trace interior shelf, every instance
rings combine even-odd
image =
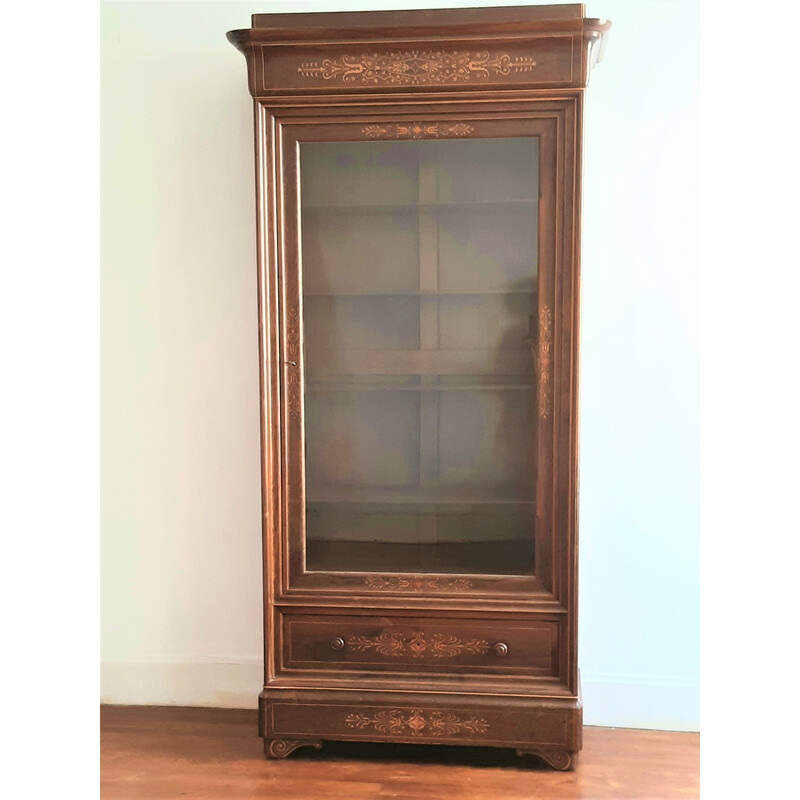
[[[529,539],[521,538],[490,541],[450,541],[402,543],[395,542],[343,541],[309,538],[306,553],[306,567],[309,571],[344,572],[455,573],[474,573],[476,564],[482,565],[481,574],[527,576],[533,574],[533,550]]]
[[[420,392],[469,391],[509,391],[531,390],[535,387],[533,383],[500,383],[484,384],[480,383],[460,384],[424,384],[402,385],[390,385],[379,383],[320,383],[308,382],[305,387],[307,392],[382,392],[387,391],[398,392]]]
[[[529,289],[497,289],[475,290],[445,290],[411,291],[400,290],[386,291],[320,292],[313,291],[304,293],[304,298],[313,297],[390,297],[401,296],[424,297],[482,296],[527,295],[537,294],[537,288],[533,287]]]
[[[485,375],[522,377],[530,373],[532,362],[531,351],[529,347],[497,351],[492,349],[436,350],[389,350],[349,349],[345,350],[319,349],[308,354],[308,374],[318,376],[316,383],[324,383],[318,378],[325,374],[376,375],[415,375],[422,376]],[[341,383],[337,379],[331,383]]]
[[[392,488],[391,487],[337,486],[318,486],[307,488],[306,505],[330,503],[370,504],[459,505],[497,505],[501,504],[532,505],[536,501],[522,497],[514,493],[531,489],[519,489],[480,487],[450,487],[439,485]]]
[[[338,203],[306,204],[302,205],[302,211],[317,214],[359,212],[370,213],[397,212],[443,212],[466,209],[478,209],[483,210],[495,208],[520,207],[538,205],[538,199],[534,198],[518,199],[475,201],[405,202],[393,203]]]

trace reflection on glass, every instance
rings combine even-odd
[[[311,571],[417,572],[532,574],[535,507],[535,381],[530,339],[535,337],[538,229],[538,139],[514,139],[389,142],[309,143],[301,144],[302,245],[307,517],[306,566]]]

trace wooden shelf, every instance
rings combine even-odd
[[[486,201],[420,202],[388,203],[353,203],[331,204],[305,204],[301,206],[301,211],[315,214],[344,213],[357,212],[361,213],[406,212],[436,213],[463,210],[485,210],[489,208],[499,208],[534,206],[538,204],[538,198],[518,199]]]
[[[307,539],[306,566],[309,571],[342,572],[363,571],[367,572],[414,573],[426,572],[486,575],[533,575],[533,543],[529,534],[527,538],[490,541],[464,542],[427,542],[406,543],[355,541],[335,541],[311,538]]]
[[[448,349],[426,350],[384,350],[352,349],[344,350],[318,349],[309,355],[307,363],[310,374],[315,376],[318,383],[323,383],[322,376],[339,374],[358,375],[462,375],[466,376],[485,375],[504,375],[517,377],[529,374],[533,363],[530,348],[496,350],[492,349],[452,350]],[[338,379],[331,383],[341,383]]]
[[[510,289],[458,290],[416,291],[410,290],[367,292],[360,291],[346,292],[304,292],[304,298],[315,297],[401,297],[407,296],[412,297],[474,296],[530,295],[537,295],[537,287],[529,289]]]
[[[449,487],[439,485],[435,486],[392,488],[387,487],[321,486],[307,489],[306,503],[310,505],[336,503],[363,504],[434,505],[478,505],[530,505],[535,503],[534,499],[525,499],[513,495],[514,489],[488,489],[484,487]]]
[[[536,386],[532,383],[503,383],[483,384],[479,383],[463,384],[432,384],[390,385],[378,383],[320,383],[308,382],[306,386],[306,392],[382,392],[386,391],[425,392],[464,391],[480,391],[533,390]]]

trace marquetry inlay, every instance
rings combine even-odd
[[[464,653],[478,655],[486,654],[490,648],[487,640],[478,639],[462,640],[456,636],[440,633],[427,636],[419,631],[409,634],[385,631],[375,637],[361,636],[347,638],[347,646],[361,652],[372,650],[386,656],[399,658],[409,656],[420,659],[427,657],[436,659],[454,657]]]
[[[290,309],[287,316],[286,342],[288,359],[287,364],[288,369],[287,380],[287,404],[289,416],[295,419],[299,417],[301,405],[301,388],[300,371],[298,361],[300,350],[300,332],[299,315],[297,309]]]
[[[380,54],[345,55],[338,59],[327,58],[320,61],[304,62],[297,69],[301,76],[309,78],[320,77],[325,80],[340,80],[345,83],[408,85],[466,83],[472,80],[487,80],[492,76],[506,76],[511,73],[530,72],[536,65],[536,61],[530,56],[513,56],[502,53],[459,51],[448,52],[420,50]]]
[[[410,138],[414,139],[425,138],[443,138],[464,136],[474,131],[473,126],[463,123],[450,124],[446,123],[431,123],[411,122],[413,123],[383,124],[371,124],[362,128],[362,133],[366,136],[372,138]]]
[[[542,419],[548,419],[551,409],[551,387],[550,374],[552,339],[552,315],[549,307],[545,306],[539,310],[539,338],[538,349],[539,373],[538,377],[539,395],[539,414]]]
[[[407,711],[399,709],[390,709],[370,715],[359,713],[351,713],[344,720],[349,727],[361,730],[370,727],[383,734],[410,734],[416,736],[449,736],[461,733],[477,734],[486,732],[490,726],[485,719],[474,717],[463,718],[451,712],[436,711],[424,712],[418,709]]]
[[[364,581],[368,587],[374,589],[390,591],[460,591],[472,588],[472,582],[465,578],[448,579],[432,577],[412,576],[407,577],[391,576],[387,577],[371,576]]]

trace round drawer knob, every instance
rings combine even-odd
[[[331,639],[330,644],[331,649],[335,651],[339,651],[343,650],[345,646],[345,640],[341,637],[335,637]]]
[[[498,643],[494,645],[493,649],[496,655],[502,657],[508,654],[508,645],[502,642],[498,642]]]

